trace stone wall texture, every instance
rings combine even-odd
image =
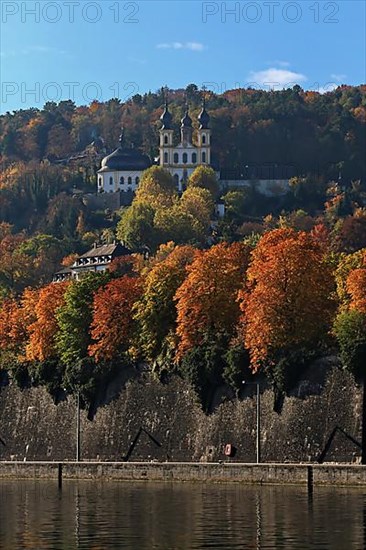
[[[208,417],[203,413],[192,390],[182,379],[175,378],[165,385],[145,377],[128,382],[108,404],[99,407],[92,421],[88,420],[86,411],[81,410],[81,459],[93,461],[123,461],[140,427],[144,428],[130,458],[131,461],[175,461],[214,462],[225,459],[223,451],[225,444],[230,443],[238,449],[231,462],[254,462],[256,458],[256,398],[244,395],[239,399],[229,397],[229,392],[221,391],[219,403]],[[349,374],[337,368],[329,369],[320,390],[301,398],[294,396],[286,398],[280,415],[273,411],[273,392],[269,389],[261,391],[261,461],[266,462],[311,462],[316,460],[334,428],[338,426],[359,441],[361,434],[361,392]],[[11,385],[0,389],[0,438],[5,444],[0,443],[0,460],[27,461],[37,460],[54,461],[73,461],[76,454],[76,402],[72,396],[56,406],[44,388],[20,389]],[[329,450],[326,461],[359,462],[360,450],[341,433],[337,433]]]

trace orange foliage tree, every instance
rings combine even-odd
[[[94,295],[93,310],[93,319],[91,325],[91,335],[93,342],[88,349],[89,355],[93,357],[97,363],[105,361],[111,360],[117,356],[119,352],[127,351],[131,340],[134,334],[134,326],[132,314],[132,309],[134,304],[140,296],[142,289],[140,278],[126,276],[110,281],[105,287],[101,287]]]
[[[39,297],[34,309],[36,318],[34,322],[28,326],[29,340],[26,349],[26,359],[33,360],[44,361],[56,355],[55,344],[55,337],[58,331],[58,325],[56,317],[56,310],[64,304],[64,294],[70,282],[66,281],[55,284],[52,283],[42,288],[39,293]]]
[[[18,302],[15,298],[9,298],[4,300],[0,308],[0,351],[6,351],[11,352],[17,355],[17,359],[22,360],[26,359],[23,355],[25,346],[28,338],[28,327],[34,320],[35,312],[34,314],[35,304],[37,303],[39,291],[34,289],[26,288]]]
[[[187,269],[188,275],[176,293],[175,298],[177,302],[177,333],[179,340],[177,357],[181,358],[190,349],[201,344],[207,334],[214,335],[218,340],[222,337],[229,338],[233,335],[239,317],[240,311],[237,296],[239,289],[245,284],[245,276],[250,256],[250,248],[241,242],[230,245],[223,243],[217,245],[206,251],[199,254]]]
[[[324,261],[321,247],[309,234],[288,229],[278,229],[264,235],[253,252],[251,265],[247,272],[248,288],[241,293],[241,308],[243,313],[244,343],[250,353],[252,369],[256,370],[262,365],[273,365],[282,357],[286,358],[294,351],[316,347],[325,336],[329,328],[334,311],[334,304],[330,296],[334,288],[334,281],[331,269]]]
[[[349,276],[348,276],[346,285],[348,294],[351,296],[350,305],[349,303],[351,309],[355,309],[362,313],[366,314],[366,253],[363,259],[364,267],[356,269],[350,272]]]

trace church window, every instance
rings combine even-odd
[[[179,185],[179,178],[178,174],[175,174],[173,178],[174,179],[174,183],[176,186],[177,188]]]
[[[164,137],[164,144],[168,144],[168,137],[166,134]]]
[[[168,163],[168,153],[166,152],[164,152],[164,163]]]
[[[174,153],[174,163],[178,164],[179,162],[179,157],[178,153]]]
[[[120,185],[124,185],[124,178],[122,175],[120,178]]]
[[[128,177],[128,185],[131,185],[132,183],[132,178],[130,177]]]
[[[110,177],[109,180],[109,184],[112,185],[113,185],[113,177]]]
[[[99,177],[99,186],[102,186],[102,177]]]
[[[202,144],[206,144],[206,136],[204,133],[202,136]]]
[[[197,155],[196,153],[192,153],[192,162],[194,165],[197,161]]]
[[[202,162],[205,163],[206,163],[206,152],[202,152]]]
[[[138,185],[139,183],[139,179],[138,175],[135,179],[135,184]]]
[[[187,153],[183,153],[182,159],[184,164],[187,164],[188,158],[188,157]]]

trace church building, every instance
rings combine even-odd
[[[198,116],[198,127],[195,133],[196,139],[193,143],[193,127],[187,104],[180,124],[180,142],[175,145],[172,116],[166,99],[164,110],[160,118],[161,124],[160,131],[159,156],[154,162],[170,172],[174,179],[178,191],[182,192],[185,188],[188,179],[198,165],[207,165],[214,169],[222,189],[253,187],[260,193],[267,196],[284,196],[289,190],[289,181],[288,168],[275,165],[245,165],[238,169],[218,169],[211,153],[211,138],[210,119],[203,97],[202,108]],[[123,145],[123,133],[122,131],[119,147],[113,152],[102,160],[101,167],[97,174],[97,190],[100,198],[112,208],[117,209],[123,204],[130,204],[137,188],[143,172],[154,164],[149,156],[132,147],[128,148]],[[119,197],[118,205],[111,200],[115,197]],[[100,193],[109,194],[102,197]]]
[[[160,118],[162,125],[160,132],[160,154],[159,161],[160,165],[169,171],[173,177],[179,191],[182,191],[186,181],[198,165],[211,165],[211,131],[209,127],[210,118],[206,110],[204,99],[202,109],[198,117],[199,127],[197,131],[197,143],[193,144],[192,137],[193,133],[192,120],[189,115],[188,105],[181,121],[180,134],[180,143],[175,146],[173,142],[172,116],[166,102],[164,111]]]
[[[192,120],[189,114],[188,104],[181,120],[180,135],[180,143],[175,146],[173,140],[172,116],[166,100],[164,111],[160,118],[162,125],[160,131],[159,164],[170,172],[174,179],[178,190],[182,191],[188,178],[198,165],[211,165],[211,131],[209,127],[210,118],[205,107],[204,99],[202,109],[198,117],[197,143],[195,145],[192,138],[193,132]],[[97,173],[97,193],[113,193],[122,191],[131,192],[136,191],[143,171],[153,165],[151,159],[137,149],[124,147],[123,142],[123,131],[119,139],[120,145],[116,150],[102,160],[101,167]]]
[[[123,130],[119,140],[120,145],[116,150],[102,160],[101,167],[97,174],[97,189],[98,193],[109,193],[121,191],[128,192],[134,192],[137,188],[143,171],[150,167],[152,164],[150,157],[142,153],[138,149],[132,148],[124,147],[123,142]]]

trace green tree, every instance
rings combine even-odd
[[[354,309],[339,313],[335,320],[333,330],[339,345],[341,359],[343,366],[353,374],[357,383],[361,384],[363,391],[362,420],[362,453],[361,460],[362,464],[366,464],[366,314]]]
[[[186,266],[192,263],[196,250],[188,246],[182,246],[174,249],[168,256],[153,267],[146,276],[143,295],[135,306],[135,318],[139,325],[139,332],[138,342],[144,356],[151,361],[155,360],[162,351],[169,335],[171,340],[175,332],[176,318],[177,313],[175,303],[173,299],[176,292],[182,283],[186,275]]]
[[[219,189],[217,178],[215,172],[211,167],[203,165],[199,165],[193,172],[190,176],[188,180],[188,187],[200,187],[209,190],[214,198],[218,197]]]
[[[95,292],[102,286],[106,284],[110,278],[109,273],[99,273],[91,272],[83,276],[80,280],[74,281],[69,285],[65,293],[64,298],[65,305],[60,308],[56,314],[59,327],[59,331],[56,337],[56,347],[61,361],[67,368],[71,369],[81,360],[88,357],[88,348],[91,342],[90,331],[90,325],[92,321],[93,313],[93,300]]]
[[[117,226],[117,236],[121,241],[125,242],[126,246],[133,250],[138,250],[147,246],[150,250],[155,250],[159,240],[158,234],[154,226],[155,209],[145,202],[141,203],[136,201],[125,211]]]

